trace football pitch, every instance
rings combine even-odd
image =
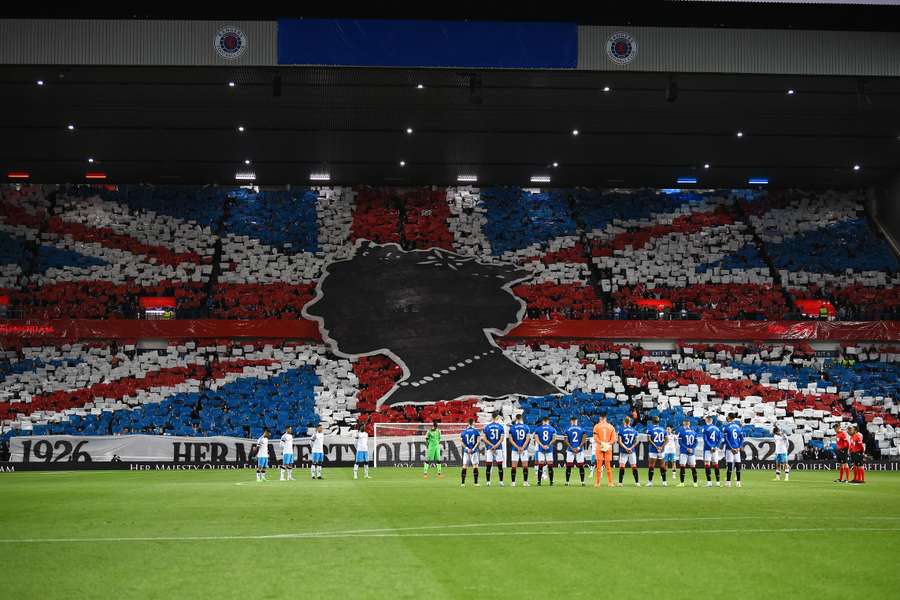
[[[423,480],[420,469],[373,469],[373,479],[353,481],[349,469],[325,469],[323,481],[313,481],[299,468],[296,482],[279,482],[277,470],[269,470],[269,482],[254,482],[254,471],[96,471],[4,474],[0,480],[0,545],[4,598],[254,598],[599,598],[897,598],[900,581],[900,473],[868,473],[865,486],[837,485],[831,472],[795,472],[790,482],[774,482],[770,472],[744,472],[744,488],[674,488],[638,488],[627,483],[625,488],[564,487],[562,469],[558,469],[555,487],[510,488],[488,487],[472,487],[459,487],[459,469],[445,469],[445,478]]]

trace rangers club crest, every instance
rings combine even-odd
[[[218,31],[214,39],[214,46],[216,51],[222,58],[229,59],[235,59],[241,56],[245,51],[247,47],[247,38],[243,31],[236,27],[229,26],[223,28]]]
[[[616,32],[609,37],[606,46],[607,54],[612,61],[618,64],[623,65],[630,63],[634,58],[637,52],[637,45],[635,40],[630,34],[622,32]]]

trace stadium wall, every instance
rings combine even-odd
[[[283,19],[277,21],[233,21],[0,19],[0,64],[19,65],[244,66],[311,65],[424,68],[494,68],[571,69],[608,71],[827,75],[893,77],[900,76],[900,36],[889,32],[862,32],[597,26],[580,26],[570,23],[421,22],[370,20]],[[230,28],[240,31],[243,50],[220,53],[216,47],[222,33]],[[633,43],[631,51],[615,60],[607,48],[615,33],[624,32]]]
[[[734,29],[579,26],[578,70],[762,74],[872,76],[897,77],[900,73],[900,36],[889,32],[805,31]],[[630,61],[621,64],[611,59],[606,46],[617,31],[630,35],[636,48]]]
[[[894,250],[900,256],[900,175],[896,175],[884,189],[875,194],[872,206],[872,214],[875,221],[886,235]]]
[[[142,66],[269,66],[277,64],[277,23],[273,21],[216,21],[60,19],[0,19],[0,64],[109,65]],[[245,49],[225,57],[215,50],[218,33],[230,27],[238,29],[243,33]]]

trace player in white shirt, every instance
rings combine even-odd
[[[257,458],[256,481],[266,481],[266,470],[268,462],[268,457],[269,433],[268,429],[264,429],[262,435],[256,440],[257,450]]]
[[[322,479],[322,467],[324,460],[324,439],[323,426],[319,424],[312,436],[311,460],[310,473],[312,479]]]
[[[589,480],[594,479],[594,475],[596,466],[596,441],[589,430],[587,437],[589,441],[589,452],[586,457],[587,464],[589,468]]]
[[[775,443],[775,481],[780,480],[782,469],[784,473],[784,480],[788,482],[790,473],[790,467],[788,460],[789,441],[787,436],[779,427],[775,426],[773,432]]]
[[[368,452],[368,434],[365,430],[365,424],[360,424],[356,436],[356,456],[353,471],[353,478],[358,480],[358,472],[360,465],[364,465],[364,477],[369,479]]]
[[[674,432],[670,426],[666,426],[666,442],[663,451],[663,456],[665,468],[669,469],[673,474],[673,478],[674,480],[676,458],[678,451],[678,435]],[[667,488],[667,483],[664,479],[663,486]]]
[[[294,455],[292,427],[288,426],[285,432],[281,437],[282,461],[280,468],[280,480],[293,480]]]

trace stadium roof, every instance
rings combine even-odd
[[[411,184],[451,184],[460,173],[476,173],[480,183],[528,184],[531,175],[551,175],[551,185],[670,186],[680,177],[696,177],[702,186],[739,186],[752,177],[767,177],[773,186],[855,186],[885,181],[900,165],[900,79],[885,78],[701,75],[676,74],[677,100],[667,101],[668,74],[492,70],[488,71],[281,67],[82,67],[0,66],[0,132],[8,142],[0,148],[0,168],[30,172],[33,182],[83,181],[86,170],[101,170],[117,182],[230,183],[248,159],[259,184],[307,183],[310,172],[326,170],[334,183]],[[276,76],[281,78],[281,95],[272,87]]]

